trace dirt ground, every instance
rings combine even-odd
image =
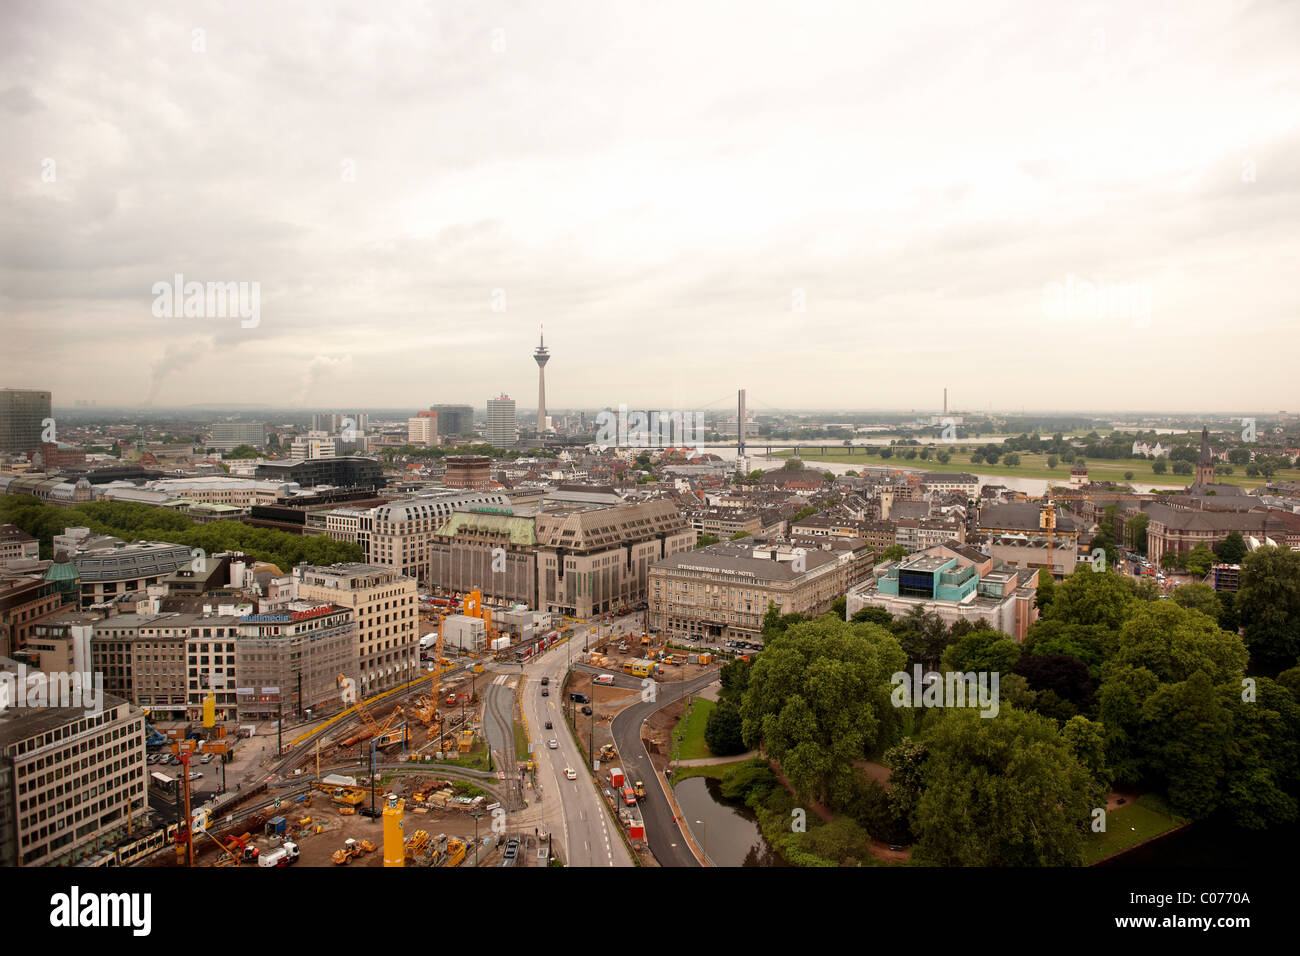
[[[672,746],[672,731],[686,711],[687,701],[683,699],[673,703],[652,715],[642,729],[642,738],[651,759],[652,765],[661,773],[667,768],[670,761]]]

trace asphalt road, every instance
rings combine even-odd
[[[699,865],[676,822],[670,805],[659,783],[649,755],[642,742],[640,733],[642,724],[654,712],[687,695],[696,693],[718,679],[715,672],[687,682],[662,682],[657,685],[655,700],[641,702],[628,707],[614,718],[611,729],[625,775],[632,780],[643,780],[646,784],[647,796],[639,801],[646,828],[647,840],[657,861],[664,867],[690,867]]]
[[[523,691],[523,705],[534,747],[534,757],[545,819],[554,837],[563,849],[562,859],[569,866],[633,866],[632,857],[617,830],[618,824],[610,815],[602,798],[593,785],[590,772],[564,722],[560,683],[569,664],[571,650],[581,650],[583,637],[578,635],[546,652],[529,664]],[[549,696],[541,696],[541,680],[549,677]],[[570,781],[564,775],[565,767],[576,771],[577,779]],[[552,750],[547,744],[553,738],[558,746]],[[552,721],[552,730],[545,729],[545,721]]]

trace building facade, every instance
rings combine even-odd
[[[563,507],[541,512],[536,519],[538,558],[538,609],[583,618],[633,605],[647,599],[650,567],[658,561],[694,547],[696,535],[674,502],[661,500],[607,507]]]
[[[220,451],[230,451],[242,445],[248,445],[260,450],[265,448],[267,440],[266,423],[235,423],[214,423],[211,427],[211,435],[205,446]]]
[[[487,414],[484,438],[487,443],[497,447],[510,447],[516,442],[517,427],[516,404],[514,400],[503,394],[497,398],[487,400]]]
[[[8,388],[0,388],[0,453],[18,454],[39,451],[45,430],[44,420],[52,418],[52,397],[49,391]]]
[[[293,570],[298,600],[325,602],[350,610],[357,629],[359,681],[361,689],[368,694],[388,689],[418,676],[419,629],[417,585],[415,579],[401,575],[388,568],[352,563],[324,567],[301,565]]]
[[[801,548],[788,545],[754,545],[739,542],[718,544],[679,553],[656,563],[650,570],[649,613],[650,628],[674,637],[711,641],[760,636],[764,617],[770,604],[776,606],[782,614],[797,613],[816,616],[829,611],[835,599],[845,594],[854,566],[851,555],[813,548]]]
[[[447,437],[470,437],[474,435],[474,410],[471,405],[432,405],[430,410],[437,415],[438,429],[439,435]]]
[[[294,437],[291,444],[290,453],[293,458],[309,460],[327,458],[335,458],[337,454],[336,441],[334,437],[320,433],[315,433],[305,436]]]
[[[499,507],[471,508],[451,515],[433,536],[430,551],[432,585],[442,590],[463,593],[480,588],[485,601],[498,604],[524,603],[530,608],[537,608],[537,538],[535,516],[514,514],[512,509]]]
[[[462,455],[464,456],[450,456],[444,459],[445,471],[443,479],[444,485],[449,488],[484,490],[491,484],[491,457],[485,456]]]
[[[34,559],[39,558],[39,541],[15,525],[9,524],[0,525],[0,567],[12,561]]]
[[[256,466],[255,478],[295,483],[304,488],[327,485],[343,488],[361,488],[376,489],[383,486],[382,468],[377,460],[355,456],[312,459],[294,459],[277,462],[266,462]]]
[[[421,447],[430,447],[438,444],[439,432],[438,412],[430,410],[418,412],[417,416],[408,418],[407,425],[407,440],[409,444]]]
[[[865,607],[880,607],[897,617],[905,616],[915,607],[937,614],[948,626],[958,620],[985,625],[1022,641],[1038,615],[1035,605],[1037,572],[1026,569],[1017,569],[995,564],[992,556],[961,546],[938,545],[916,553],[890,565],[874,579],[848,591],[846,602],[846,619]]]
[[[340,699],[339,674],[355,679],[359,666],[357,628],[352,610],[334,605],[293,601],[277,612],[251,615],[240,620],[236,650],[238,720],[263,720],[306,711]]]
[[[448,517],[455,511],[472,506],[509,507],[509,499],[505,494],[469,491],[419,496],[392,502],[377,507],[368,515],[360,519],[360,534],[368,536],[367,563],[392,569],[423,584],[432,584],[430,550],[436,533]]]
[[[94,548],[78,551],[70,556],[80,581],[80,603],[83,608],[109,601],[128,592],[141,591],[160,582],[162,578],[184,567],[189,567],[194,559],[190,547],[162,542],[144,542],[136,544]]]
[[[12,823],[9,843],[18,866],[37,866],[70,863],[127,831],[129,819],[147,809],[145,739],[142,715],[124,700],[105,694],[101,712],[88,715],[84,708],[8,708],[0,713],[0,769],[8,784],[0,793],[6,808],[0,816]]]

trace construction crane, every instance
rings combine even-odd
[[[184,816],[177,821],[177,829],[175,840],[178,857],[184,858],[187,866],[194,867],[194,846],[192,828],[193,816],[191,802],[190,773],[190,757],[202,747],[202,752],[223,755],[228,751],[225,740],[209,741],[197,741],[189,738],[172,740],[170,750],[180,760]]]

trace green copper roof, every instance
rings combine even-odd
[[[437,533],[443,536],[453,536],[464,531],[483,531],[499,534],[509,534],[510,544],[522,546],[535,545],[537,540],[534,518],[499,514],[476,512],[454,512],[440,528]]]

